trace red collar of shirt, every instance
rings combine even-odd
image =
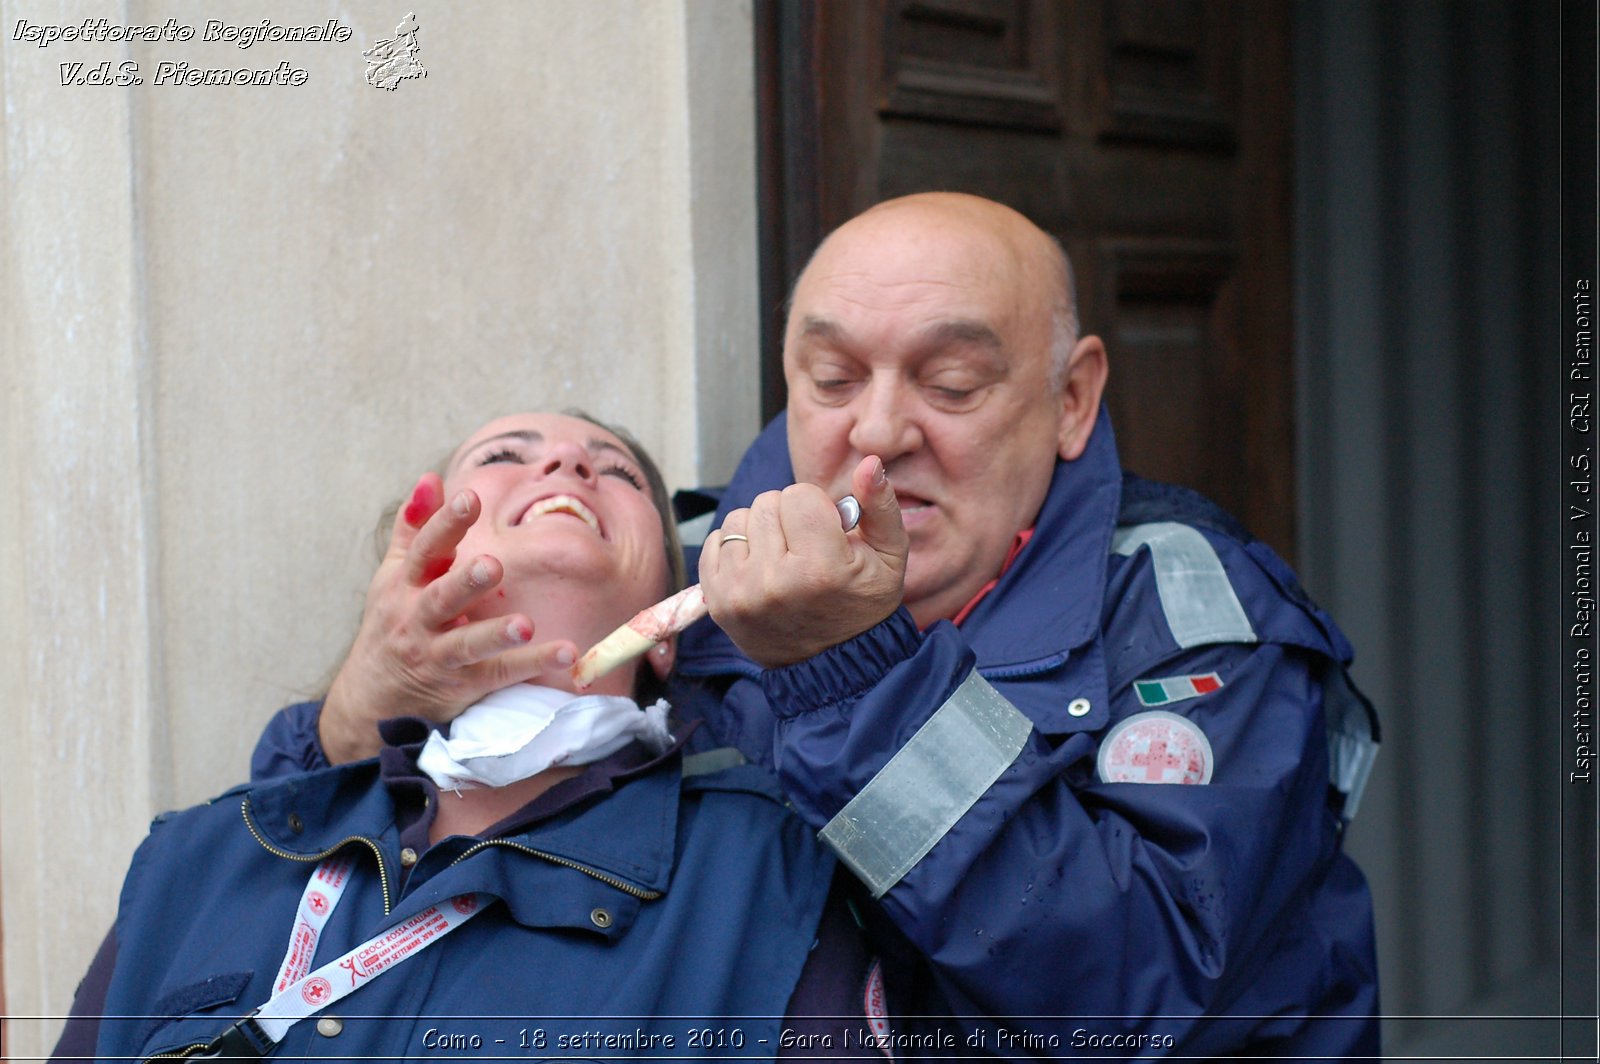
[[[959,626],[987,594],[998,584],[999,580],[1008,570],[1034,533],[1034,528],[1030,527],[1018,533],[997,575],[983,585],[974,596],[951,620],[953,624]]]

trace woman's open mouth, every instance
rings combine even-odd
[[[557,494],[537,500],[530,505],[517,520],[516,524],[520,525],[531,518],[552,514],[564,514],[581,520],[597,534],[604,535],[598,518],[588,506],[574,496],[563,494]]]

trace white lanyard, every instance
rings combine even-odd
[[[279,993],[309,973],[321,931],[341,898],[353,867],[353,858],[330,857],[318,865],[302,894],[288,948],[274,984],[274,993]]]
[[[294,1024],[350,994],[370,980],[432,944],[476,915],[483,908],[478,893],[459,895],[438,906],[431,906],[313,971],[309,970],[322,930],[343,895],[354,863],[350,857],[331,857],[318,864],[303,892],[289,944],[270,998],[248,1019],[275,1046]]]

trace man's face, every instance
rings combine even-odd
[[[797,479],[818,484],[836,496],[848,493],[850,472],[864,455],[877,454],[886,464],[911,540],[904,602],[921,626],[954,614],[998,572],[1018,532],[1032,524],[1047,492],[1058,451],[1063,421],[1062,400],[1050,383],[1052,271],[1033,235],[991,225],[983,213],[906,205],[874,210],[841,228],[819,251],[796,288],[786,334],[784,362],[789,394],[789,447]]]

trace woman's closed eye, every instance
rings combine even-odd
[[[601,475],[611,475],[619,477],[625,480],[638,490],[644,490],[643,482],[639,475],[624,465],[616,464],[600,468]]]

